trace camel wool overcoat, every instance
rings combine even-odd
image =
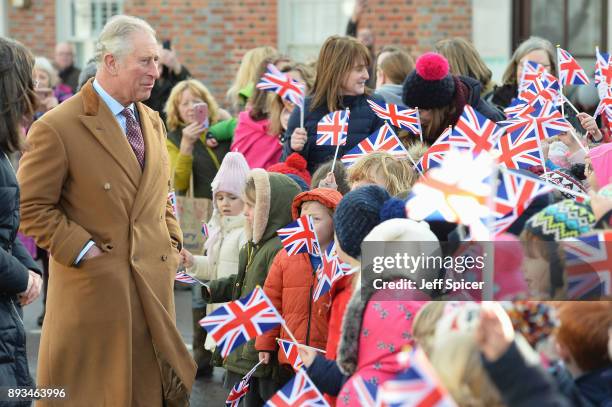
[[[27,149],[20,162],[18,177],[21,188],[22,231],[50,253],[50,274],[45,318],[42,330],[37,371],[37,387],[42,388],[65,388],[66,400],[40,400],[37,406],[184,406],[189,404],[189,394],[195,378],[196,366],[176,328],[173,283],[178,264],[182,235],[168,199],[170,170],[165,141],[166,131],[158,114],[141,103],[134,103],[145,143],[145,164],[142,170],[121,127],[111,111],[95,90],[91,79],[78,94],[48,112],[34,123],[27,136]],[[100,256],[74,263],[90,239],[104,252]]]

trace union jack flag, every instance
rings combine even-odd
[[[529,104],[534,104],[538,103],[543,104],[550,101],[556,106],[560,105],[559,94],[559,84],[556,78],[550,74],[544,73],[532,82],[519,94],[518,98],[523,101]]]
[[[283,99],[288,100],[294,104],[299,106],[303,106],[304,94],[304,86],[299,82],[293,79],[288,75],[281,72],[272,64],[268,64],[266,73],[262,77],[256,87],[262,90],[272,91],[278,94]]]
[[[559,111],[554,108],[549,101],[542,106],[531,115],[519,116],[496,123],[500,126],[504,127],[506,132],[514,133],[520,130],[519,138],[525,138],[528,133],[535,132],[540,141],[546,138],[552,137],[562,132],[572,130],[571,124],[563,117]]]
[[[245,375],[241,381],[234,385],[226,401],[226,407],[238,407],[241,400],[248,392],[250,387],[250,378],[257,368],[262,362],[259,362]]]
[[[604,52],[600,52],[598,47],[596,47],[596,54],[595,75],[594,75],[597,86],[600,99],[604,98],[612,85],[612,59],[609,54]]]
[[[348,133],[348,125],[350,112],[347,108],[346,110],[332,112],[324,116],[319,122],[317,126],[317,134],[316,145],[328,145],[330,146],[345,145]]]
[[[347,166],[354,164],[358,159],[372,152],[379,151],[385,151],[399,158],[404,158],[409,154],[391,127],[386,123],[371,135],[359,143],[356,147],[345,153],[341,159],[342,162]]]
[[[336,244],[334,240],[323,254],[321,264],[316,271],[317,283],[313,292],[313,301],[317,301],[320,297],[329,291],[337,281],[343,277],[351,274],[356,271],[349,264],[345,263],[337,256]]]
[[[602,98],[601,99],[599,104],[598,105],[594,114],[594,118],[595,118],[599,115],[605,112],[608,117],[612,116],[612,89],[608,89],[606,95]]]
[[[361,406],[368,407],[378,407],[379,405],[376,400],[378,391],[378,389],[376,385],[372,383],[364,381],[361,376],[355,375],[352,381],[353,388],[357,396],[357,398]]]
[[[198,284],[202,285],[204,284],[200,281],[191,276],[186,273],[182,272],[177,272],[175,277],[175,281],[180,282],[185,284],[194,285]]]
[[[223,359],[239,346],[284,322],[284,321],[259,285],[247,296],[223,305],[212,313],[198,322],[211,335],[221,349],[221,355]]]
[[[557,49],[557,55],[559,70],[559,80],[564,85],[584,85],[590,83],[590,82],[584,70],[580,66],[572,55],[559,47]]]
[[[372,100],[367,100],[373,112],[379,117],[387,121],[392,125],[399,128],[407,130],[416,135],[420,135],[422,131],[420,122],[418,109],[414,109],[394,104],[389,104],[385,103],[379,104]]]
[[[444,159],[441,167],[430,170],[413,186],[410,197],[406,203],[406,212],[409,218],[415,220],[441,220],[469,225],[481,223],[480,218],[486,218],[490,212],[486,202],[491,190],[491,186],[488,180],[493,167],[490,157],[486,154],[479,155],[474,159],[471,153],[461,152],[452,149]]]
[[[494,207],[493,211],[494,221],[492,232],[495,236],[503,233],[512,225],[531,203],[536,196],[552,191],[552,186],[542,182],[537,178],[515,171],[504,170],[499,172],[499,181],[494,201]]]
[[[447,153],[454,147],[453,140],[454,140],[452,131],[452,127],[448,126],[444,131],[429,149],[425,153],[421,158],[417,164],[417,169],[421,174],[432,168],[439,167]]]
[[[519,83],[519,87],[518,89],[519,93],[526,89],[531,83],[543,73],[546,72],[546,68],[542,65],[536,62],[532,61],[524,61],[522,69],[521,77]]]
[[[513,118],[517,116],[527,115],[532,113],[536,109],[530,104],[522,101],[516,98],[514,98],[506,109],[503,110],[505,114],[508,119]]]
[[[309,253],[315,255],[320,255],[320,249],[314,226],[312,216],[304,215],[289,224],[282,229],[278,229],[277,233],[285,249],[289,255],[294,255],[300,253]]]
[[[294,370],[297,371],[304,365],[299,355],[298,346],[293,342],[280,339],[277,339],[280,345],[280,349],[284,354],[287,359],[291,364]]]
[[[501,165],[511,169],[523,169],[527,170],[533,166],[543,165],[540,142],[538,138],[534,132],[524,134],[518,130],[516,132],[504,134],[497,142],[496,147],[498,153],[497,162]]]
[[[265,404],[266,407],[294,407],[299,406],[318,407],[329,407],[329,405],[325,400],[322,395],[313,383],[306,373],[305,369],[300,369],[294,377]]]
[[[495,143],[499,135],[499,130],[495,123],[483,116],[469,105],[466,104],[462,114],[455,126],[453,132],[456,137],[464,142],[460,143],[456,146],[469,148],[475,156],[479,154],[483,151],[490,151]]]
[[[567,299],[595,299],[612,294],[612,231],[601,231],[596,233],[583,235],[576,238],[563,240],[562,245],[565,255],[565,270],[568,286]]]
[[[409,367],[400,373],[392,379],[381,384],[378,390],[377,396],[377,402],[387,406],[398,406],[406,407],[410,406],[429,407],[456,407],[457,405],[440,382],[434,370],[421,349],[416,348],[411,355]]]

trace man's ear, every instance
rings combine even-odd
[[[118,74],[119,63],[117,57],[112,54],[108,53],[103,56],[103,68],[112,76],[117,76]]]

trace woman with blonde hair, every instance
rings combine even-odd
[[[448,60],[451,73],[455,75],[460,75],[470,77],[479,81],[482,85],[481,92],[481,96],[488,94],[493,90],[495,84],[492,80],[492,72],[486,65],[478,52],[472,43],[461,37],[439,40],[435,45],[435,51],[441,54]]]
[[[246,52],[243,57],[235,78],[233,83],[226,93],[226,96],[233,109],[242,110],[252,96],[255,89],[255,85],[259,79],[257,72],[263,60],[270,58],[277,54],[277,50],[270,46],[260,46],[252,49]]]
[[[556,60],[556,51],[551,42],[540,37],[533,36],[520,44],[515,50],[502,78],[502,86],[496,86],[491,95],[486,96],[487,100],[502,108],[509,106],[513,98],[517,97],[519,81],[522,75],[523,65],[525,61],[532,61],[543,65],[546,70],[553,75],[557,77]]]
[[[298,152],[307,160],[309,173],[313,173],[316,168],[334,155],[337,146],[316,145],[317,124],[328,113],[349,108],[350,114],[346,144],[339,148],[338,158],[383,125],[384,121],[374,114],[367,103],[369,91],[366,87],[366,83],[369,78],[370,54],[366,47],[354,38],[339,36],[331,36],[325,42],[320,51],[316,66],[315,82],[311,94],[305,99],[304,118],[304,128],[300,128],[300,112],[297,108],[291,114],[285,136],[284,159],[293,152]]]

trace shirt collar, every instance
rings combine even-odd
[[[124,106],[117,101],[109,94],[105,91],[96,79],[93,80],[93,86],[96,91],[103,100],[107,105],[113,114],[115,116],[119,115],[124,110]],[[128,107],[134,114],[134,103],[132,103]]]

